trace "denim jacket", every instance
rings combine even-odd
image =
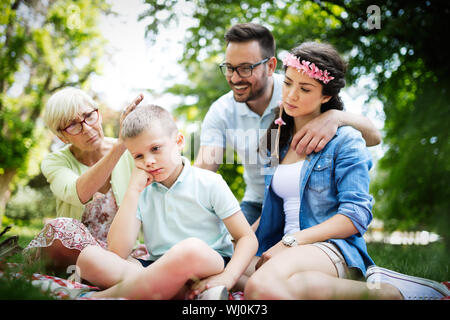
[[[372,219],[372,197],[369,193],[369,171],[372,165],[371,156],[365,145],[360,132],[348,126],[339,128],[333,138],[322,151],[308,155],[300,175],[300,202],[299,219],[300,231],[321,223],[338,213],[349,217],[359,232],[345,239],[329,239],[328,242],[334,243],[340,250],[349,268],[358,268],[363,276],[365,274],[366,268],[374,263],[368,254],[366,244],[363,235]],[[280,241],[284,233],[285,217],[283,209],[283,200],[274,193],[271,186],[272,179],[276,168],[268,164],[265,169],[265,189],[263,207],[259,226],[256,232],[259,243],[258,256]],[[289,144],[280,150],[280,160],[285,156],[289,148]]]

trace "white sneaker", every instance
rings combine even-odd
[[[216,286],[205,290],[195,297],[195,300],[228,300],[228,292],[226,287],[222,285],[223,286]]]
[[[368,268],[366,274],[366,283],[387,283],[397,288],[403,296],[404,300],[435,300],[443,298],[450,295],[450,292],[446,286],[438,282],[431,280],[407,275],[373,265]]]

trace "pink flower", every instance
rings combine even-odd
[[[274,122],[275,124],[280,125],[286,125],[286,124],[282,119],[280,116],[279,118],[277,118]]]
[[[326,84],[330,81],[334,79],[327,70],[323,71],[318,68],[315,64],[305,60],[300,61],[300,58],[297,58],[294,54],[288,53],[282,60],[284,66],[288,66],[291,67],[296,68],[298,72],[302,71],[310,77],[321,81]]]

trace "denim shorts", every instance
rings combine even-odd
[[[251,225],[261,216],[262,208],[262,204],[257,202],[246,201],[242,201],[240,205],[241,209],[241,210],[249,223]]]
[[[147,267],[150,265],[154,262],[156,261],[149,260],[145,260],[137,258],[137,259],[145,269]],[[231,258],[230,257],[226,257],[222,256],[222,257],[224,261],[225,266],[227,265]]]

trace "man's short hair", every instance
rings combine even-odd
[[[146,104],[142,105],[138,105],[135,110],[128,114],[122,124],[122,129],[121,134],[123,139],[132,138],[137,136],[145,130],[149,129],[152,125],[159,124],[159,127],[168,134],[172,134],[178,132],[176,124],[170,112],[159,106],[152,104]]]
[[[225,34],[225,38],[227,45],[231,42],[246,42],[255,40],[259,43],[261,50],[263,58],[270,58],[275,55],[275,41],[273,36],[271,32],[265,27],[261,25],[253,23],[234,24]]]

